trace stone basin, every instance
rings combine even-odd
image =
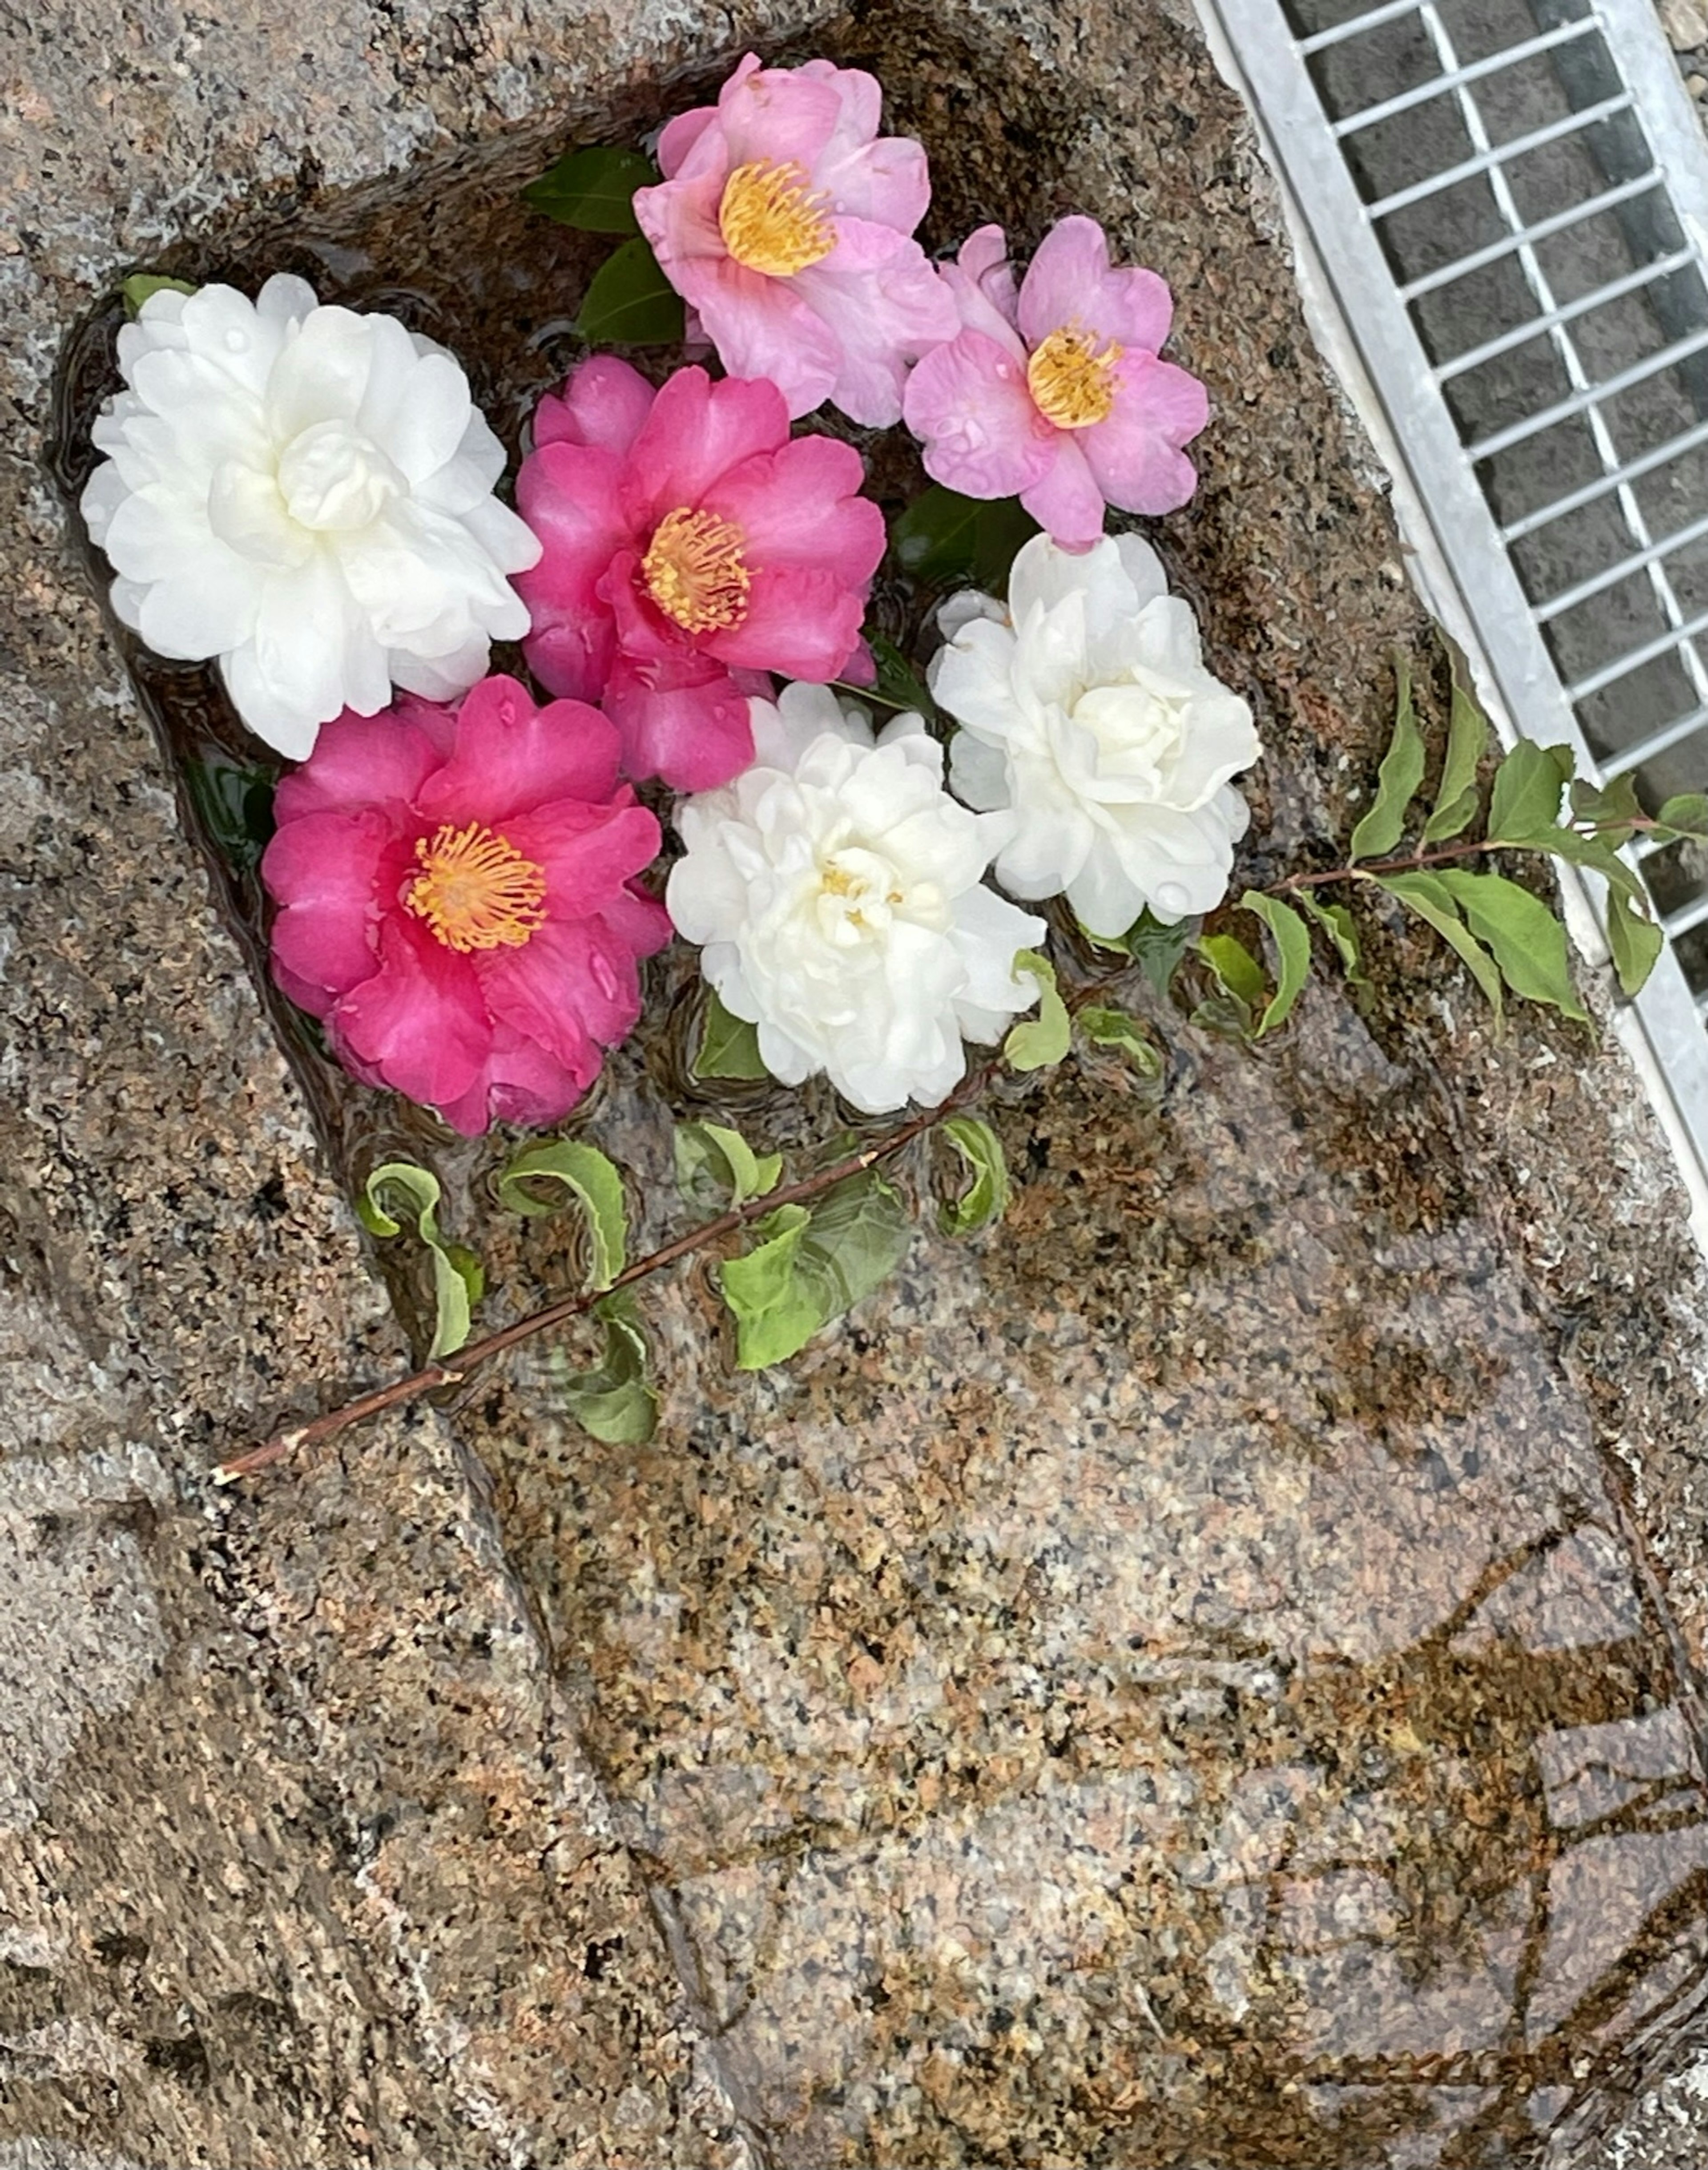
[[[486,1248],[495,1323],[574,1271],[573,1238],[494,1215],[484,1187],[499,1157],[344,1081],[265,986],[243,797],[256,756],[200,669],[152,662],[108,623],[67,504],[110,371],[115,279],[140,263],[197,279],[302,270],[326,297],[395,308],[460,352],[504,436],[579,350],[568,326],[600,247],[526,213],[515,190],[569,141],[625,140],[712,88],[744,49],[869,65],[934,160],[933,247],[994,217],[1027,245],[1059,211],[1088,211],[1177,289],[1176,352],[1213,390],[1198,497],[1150,532],[1265,737],[1245,873],[1263,879],[1348,831],[1383,742],[1392,648],[1431,655],[1371,457],[1310,345],[1273,191],[1193,23],[1152,4],[734,7],[712,23],[665,6],[567,22],[528,7],[128,16],[79,0],[51,29],[12,34],[4,172],[12,567],[0,639],[6,673],[4,1250],[0,1733],[0,2166],[45,2165],[1115,2165],[1121,2170],[1374,2170],[1659,2162],[1689,2073],[1645,2119],[1631,2101],[1695,2054],[1708,1959],[1708,1806],[1702,1780],[1704,1280],[1656,1127],[1611,1039],[1526,1014],[1497,1042],[1461,978],[1399,926],[1373,925],[1374,1004],[1317,978],[1289,1032],[1252,1056],[1149,1004],[1171,1059],[1160,1094],[1098,1059],[1001,1091],[996,1117],[1020,1182],[1006,1226],[963,1244],[922,1231],[899,1278],[780,1372],[737,1376],[705,1272],[682,1269],[644,1296],[667,1398],[650,1446],[601,1447],[563,1416],[556,1387],[579,1348],[542,1350],[231,1493],[205,1481],[220,1455],[403,1367],[424,1323],[412,1263],[362,1238],[346,1201],[369,1167],[400,1151],[440,1170],[449,1227]],[[670,1108],[729,1112],[757,1144],[795,1146],[837,1120],[829,1096],[694,1088],[681,1059],[691,973],[680,955],[656,967],[649,1024],[576,1121],[628,1168],[640,1241],[685,1224],[670,1180]]]

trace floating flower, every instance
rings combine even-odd
[[[1059,543],[1086,546],[1102,533],[1104,502],[1131,512],[1157,514],[1184,505],[1196,486],[1196,472],[1180,448],[1202,430],[1208,418],[1208,397],[1199,380],[1157,356],[1170,329],[1172,305],[1167,284],[1149,270],[1112,268],[1102,228],[1088,216],[1061,219],[1041,243],[1017,292],[1002,228],[993,224],[975,231],[943,274],[958,302],[960,332],[926,355],[907,382],[905,425],[922,441],[924,466],[937,480],[975,499],[1017,496]]]
[[[912,237],[931,200],[926,154],[915,139],[878,136],[881,89],[872,76],[816,59],[796,69],[765,69],[749,54],[722,89],[718,103],[673,119],[659,140],[663,184],[635,191],[634,211],[662,266],[732,377],[771,379],[797,418],[829,399],[856,421],[881,427],[899,420],[906,363],[957,331],[954,301]]]
[[[677,371],[658,392],[624,361],[600,355],[583,363],[536,414],[536,449],[521,468],[517,500],[545,546],[540,565],[517,583],[534,617],[526,654],[541,682],[557,694],[600,703],[622,733],[624,771],[636,778],[657,774],[678,789],[705,789],[724,783],[753,758],[748,697],[771,692],[768,672],[822,682],[867,666],[860,632],[869,583],[886,544],[880,510],[859,494],[864,467],[851,446],[815,435],[791,439],[782,396],[770,382],[712,381],[697,366]]]
[[[950,751],[953,787],[974,808],[1012,810],[1013,831],[995,862],[998,877],[1015,895],[1041,900],[1064,891],[1082,924],[1097,935],[1124,934],[1146,907],[1164,923],[1213,909],[1228,888],[1234,843],[1245,833],[1249,811],[1229,781],[1260,752],[1249,707],[1203,667],[1198,625],[1188,604],[1169,595],[1156,553],[1135,537],[1104,537],[1086,553],[1069,553],[1040,535],[1025,545],[1014,560],[1006,610],[986,596],[954,597],[940,613],[947,643],[931,661],[927,678],[935,699],[963,724]]]
[[[846,1098],[867,1113],[941,1102],[964,1074],[963,1038],[994,1043],[1013,1015],[1038,1000],[1035,983],[1014,974],[1016,953],[1041,941],[1044,925],[983,886],[982,875],[1011,824],[959,807],[942,788],[942,751],[915,714],[895,717],[875,741],[864,716],[823,687],[787,687],[777,704],[753,702],[756,763],[726,788],[684,801],[675,820],[687,852],[670,874],[666,901],[678,931],[702,947],[702,971],[732,1014],[757,1024],[761,1057],[776,1078],[793,1085],[822,1070]]]
[[[618,734],[597,710],[568,701],[537,708],[515,679],[494,676],[477,686],[456,708],[408,698],[371,719],[347,712],[327,726],[306,766],[285,778],[276,794],[277,829],[261,863],[264,882],[280,907],[272,930],[273,975],[290,999],[324,1022],[335,1053],[366,1083],[392,1087],[472,1136],[496,1121],[549,1125],[574,1106],[599,1072],[602,1050],[624,1038],[640,1013],[637,959],[661,948],[670,934],[664,908],[633,885],[660,847],[658,820],[616,782]]]
[[[158,655],[196,661],[214,657],[244,724],[291,759],[307,756],[320,724],[346,709],[369,715],[387,704],[393,684],[436,699],[460,693],[486,669],[491,639],[520,637],[527,613],[505,578],[535,562],[539,547],[525,526],[491,494],[504,458],[453,357],[392,318],[321,306],[304,281],[283,275],[269,279],[254,303],[225,285],[152,294],[118,339],[126,389],[109,401],[92,430],[95,446],[110,456],[94,470],[81,501],[88,531],[114,565],[113,608]]]

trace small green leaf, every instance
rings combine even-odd
[[[1363,970],[1361,946],[1355,923],[1348,907],[1340,903],[1323,903],[1305,890],[1293,892],[1293,901],[1313,919],[1329,937],[1337,952],[1349,984],[1358,989],[1370,985]]]
[[[750,1081],[766,1078],[769,1075],[760,1055],[757,1026],[729,1013],[715,991],[708,989],[706,1013],[691,1069],[696,1078]]]
[[[1191,1012],[1189,1023],[1220,1038],[1248,1045],[1253,1038],[1252,1006],[1225,987],[1202,1002]]]
[[[988,592],[1002,593],[1018,548],[1040,531],[1016,499],[976,500],[934,484],[923,491],[891,524],[889,542],[902,569],[920,582],[937,585],[969,580]]]
[[[935,713],[934,705],[926,687],[899,649],[885,636],[867,628],[865,636],[878,672],[874,686],[867,691],[869,697],[897,711],[915,713],[928,718]]]
[[[526,1146],[515,1155],[496,1179],[496,1196],[502,1209],[533,1217],[560,1211],[565,1200],[545,1200],[526,1186],[545,1179],[562,1184],[583,1207],[590,1240],[590,1269],[588,1286],[605,1290],[622,1273],[626,1261],[627,1214],[621,1177],[614,1163],[599,1149],[575,1140],[555,1140]]]
[[[605,1327],[605,1354],[598,1368],[571,1377],[561,1390],[566,1405],[575,1421],[595,1438],[612,1445],[638,1445],[651,1438],[656,1427],[659,1394],[646,1381],[648,1347],[632,1302],[626,1291],[603,1299],[592,1313]]]
[[[1167,924],[1156,920],[1147,907],[1123,938],[1123,945],[1140,965],[1150,984],[1159,995],[1166,995],[1178,965],[1196,936],[1201,921],[1190,917]]]
[[[224,760],[212,758],[186,761],[184,771],[186,789],[204,828],[226,859],[241,872],[252,872],[257,866],[274,831],[273,801],[277,774],[272,769],[238,765]]]
[[[811,1211],[798,1204],[782,1205],[757,1224],[755,1246],[742,1257],[723,1262],[718,1270],[721,1291],[738,1327],[738,1367],[758,1370],[788,1359],[818,1331],[882,1283],[894,1270],[912,1240],[913,1231],[899,1194],[873,1170],[838,1183]]]
[[[693,1121],[678,1125],[674,1136],[677,1183],[684,1195],[691,1199],[703,1192],[707,1176],[729,1195],[731,1205],[739,1206],[774,1189],[782,1173],[782,1160],[780,1152],[756,1156],[736,1129],[710,1122]]]
[[[1009,1185],[1005,1154],[1000,1139],[988,1123],[975,1118],[955,1115],[942,1122],[940,1132],[969,1170],[970,1180],[957,1197],[940,1208],[939,1223],[943,1233],[963,1237],[1001,1217],[1008,1204]]]
[[[1403,902],[1445,939],[1464,961],[1494,1010],[1497,1028],[1504,1014],[1501,975],[1493,960],[1460,920],[1452,895],[1435,874],[1418,873],[1380,877],[1379,886]]]
[[[1258,1020],[1254,1037],[1260,1039],[1284,1024],[1309,976],[1311,956],[1310,931],[1305,921],[1285,902],[1248,889],[1240,899],[1240,906],[1262,919],[1273,940],[1279,965],[1276,992]]]
[[[1622,990],[1627,997],[1635,997],[1646,983],[1665,944],[1662,930],[1631,898],[1620,890],[1610,890],[1606,899],[1606,922],[1609,947]]]
[[[198,290],[192,283],[160,275],[136,274],[126,278],[121,284],[120,291],[129,317],[134,319],[139,315],[144,303],[154,294],[163,291],[192,294]]]
[[[1058,991],[1054,967],[1039,952],[1024,951],[1017,954],[1013,968],[1017,977],[1032,976],[1039,989],[1037,1018],[1022,1020],[1011,1028],[1003,1045],[1004,1059],[1015,1072],[1027,1072],[1060,1062],[1068,1051],[1071,1038],[1069,1013]]]
[[[430,1361],[438,1361],[463,1346],[471,1331],[471,1307],[483,1293],[483,1273],[475,1255],[461,1245],[447,1244],[440,1236],[435,1215],[441,1198],[441,1184],[430,1171],[409,1162],[387,1162],[371,1172],[355,1203],[359,1218],[371,1234],[387,1240],[402,1233],[402,1225],[387,1205],[400,1207],[414,1216],[419,1237],[431,1255],[435,1302],[435,1328],[428,1354]]]
[[[1200,936],[1197,947],[1224,990],[1249,1009],[1265,1001],[1268,985],[1261,964],[1242,942],[1232,935],[1219,933]]]
[[[1708,837],[1708,794],[1685,794],[1669,798],[1658,810],[1657,834],[1663,829],[1669,833],[1669,841],[1682,836]]]
[[[1093,1045],[1118,1050],[1138,1072],[1153,1080],[1163,1075],[1163,1056],[1140,1022],[1118,1008],[1089,1005],[1077,1013],[1076,1024]]]
[[[635,236],[640,230],[632,202],[635,190],[659,184],[662,177],[654,163],[638,152],[614,147],[595,147],[568,151],[545,174],[522,189],[523,201],[563,224],[586,232]]]
[[[583,300],[577,328],[583,337],[594,345],[678,344],[685,335],[682,300],[670,284],[644,238],[622,242],[596,272]]]
[[[1421,834],[1425,843],[1449,839],[1462,832],[1474,818],[1480,803],[1476,778],[1489,740],[1489,725],[1478,703],[1454,672],[1453,681],[1448,742],[1433,811]]]
[[[1561,858],[1597,872],[1615,889],[1635,901],[1641,901],[1646,894],[1640,881],[1619,855],[1609,834],[1588,835],[1567,826],[1545,832],[1514,848]]]
[[[1643,808],[1637,798],[1633,778],[1628,775],[1615,778],[1604,790],[1585,779],[1573,780],[1570,788],[1570,804],[1574,819],[1596,826],[1604,842],[1615,846],[1625,843],[1645,819]]]
[[[1492,842],[1536,842],[1556,828],[1563,789],[1572,776],[1576,760],[1567,746],[1542,746],[1522,739],[1504,758],[1495,775],[1486,834]]]
[[[1514,993],[1556,1008],[1570,1018],[1589,1023],[1571,981],[1564,927],[1546,903],[1501,874],[1469,873],[1449,868],[1438,877],[1459,905],[1473,933],[1489,947],[1508,986]]]
[[[1409,665],[1402,659],[1396,659],[1396,688],[1395,725],[1390,745],[1379,769],[1376,799],[1353,829],[1349,848],[1352,861],[1382,856],[1393,849],[1403,831],[1406,811],[1422,780],[1426,753],[1415,715]]]

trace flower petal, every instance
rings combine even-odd
[[[623,772],[637,779],[656,775],[678,791],[705,791],[726,783],[752,761],[752,737],[747,701],[756,680],[750,671],[732,672],[710,658],[693,658],[677,671],[664,665],[646,676],[622,660],[614,669],[605,699],[606,711],[623,735]]]
[[[286,821],[271,838],[261,863],[262,880],[281,907],[272,925],[271,953],[274,967],[323,992],[316,1013],[323,1015],[333,999],[371,976],[377,968],[382,868],[399,852],[395,828],[376,808],[353,813],[323,812]]]
[[[1077,440],[1087,432],[1054,431],[1054,458],[1043,476],[1019,493],[1022,505],[1058,544],[1070,548],[1087,548],[1102,537],[1105,500]]]
[[[1106,420],[1076,434],[1096,484],[1109,503],[1128,511],[1156,514],[1173,510],[1188,502],[1197,485],[1196,470],[1178,447],[1202,431],[1209,417],[1209,396],[1203,383],[1187,371],[1149,355],[1124,357],[1118,368],[1119,385],[1113,408]]]
[[[653,386],[631,364],[613,355],[596,355],[572,370],[559,393],[542,396],[536,409],[532,426],[535,448],[557,441],[596,446],[618,456],[627,452],[650,411],[655,394]]]
[[[1057,433],[1039,414],[1027,388],[1023,366],[983,332],[964,331],[924,356],[908,380],[903,400],[907,428],[921,441],[923,465],[933,478],[971,497],[991,499],[1016,495],[1042,481],[1054,463]]]
[[[1018,304],[1019,328],[1029,347],[1037,347],[1055,329],[1076,323],[1107,339],[1155,355],[1167,337],[1173,309],[1166,283],[1153,271],[1111,267],[1107,240],[1100,224],[1087,216],[1072,216],[1059,220],[1041,243],[1021,285]]]
[[[577,701],[558,701],[537,708],[526,689],[512,677],[494,676],[485,678],[465,697],[457,713],[455,748],[447,761],[418,788],[415,801],[424,820],[465,824],[472,820],[508,830],[513,818],[556,800],[596,801],[606,798],[616,783],[619,739],[617,730],[600,711]]]
[[[380,970],[345,994],[330,1014],[335,1033],[355,1056],[407,1097],[429,1107],[441,1107],[461,1098],[480,1076],[491,1044],[492,1028],[477,974],[469,959],[438,942],[420,922],[399,911],[387,914],[379,933]]]
[[[675,372],[658,394],[649,415],[631,448],[627,469],[628,487],[654,522],[673,509],[699,506],[713,484],[735,465],[755,455],[773,452],[787,440],[787,417],[780,390],[771,382],[734,379],[713,383],[703,369],[690,366]]]

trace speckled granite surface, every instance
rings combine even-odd
[[[1708,1886],[1694,1665],[1707,1631],[1701,1281],[1647,1115],[1615,1053],[1543,1025],[1492,1045],[1458,981],[1396,928],[1372,937],[1389,998],[1369,1018],[1315,988],[1293,1037],[1254,1065],[1163,1018],[1172,1072],[1161,1106],[1092,1065],[1011,1100],[1001,1118],[1024,1184],[1004,1233],[963,1248],[921,1237],[900,1280],[783,1376],[734,1382],[696,1274],[648,1298],[670,1375],[665,1424],[647,1450],[601,1450],[554,1416],[546,1358],[235,1498],[200,1481],[219,1450],[404,1353],[340,1198],[382,1143],[434,1144],[286,1066],[194,851],[43,465],[51,367],[70,329],[136,262],[266,270],[303,250],[332,283],[400,284],[479,367],[499,321],[538,336],[483,387],[504,428],[574,306],[574,249],[521,227],[510,190],[566,131],[656,118],[671,81],[786,42],[806,12],[392,8],[125,13],[82,1],[7,38],[0,193],[10,575],[0,601],[5,1050],[0,1642],[0,2162],[25,2166],[993,2163],[1237,2169],[1673,2162],[1702,2109],[1687,2076],[1622,2136],[1607,2125],[1631,2074],[1689,2053]],[[1181,291],[1180,350],[1216,396],[1200,497],[1158,537],[1273,749],[1258,782],[1258,863],[1340,828],[1378,746],[1385,654],[1419,631],[1366,460],[1308,350],[1262,173],[1191,29],[1144,6],[959,5],[824,19],[830,50],[873,62],[939,163],[938,241],[988,216],[1027,234],[1069,204],[1105,216]],[[593,1114],[660,1228],[670,1210],[658,1045],[627,1058]],[[561,309],[460,266],[510,244],[564,279]],[[786,1142],[799,1112],[761,1097],[742,1120]],[[552,1237],[502,1266],[549,1279]]]

